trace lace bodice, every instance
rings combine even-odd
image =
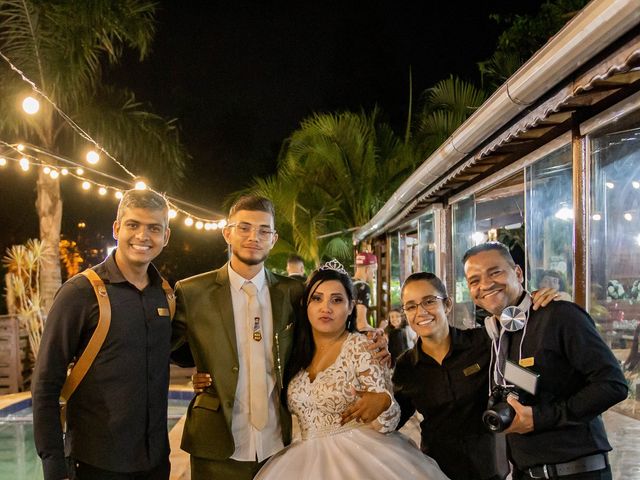
[[[299,420],[303,439],[311,437],[335,433],[361,425],[357,424],[340,427],[341,413],[356,400],[355,390],[362,390],[388,393],[392,391],[388,368],[379,365],[365,348],[368,342],[366,336],[351,332],[344,342],[340,353],[333,364],[318,374],[312,383],[306,370],[301,371],[291,380],[288,390],[288,404],[291,411]],[[392,405],[372,423],[373,428],[382,432],[393,431],[398,423],[400,414],[399,406],[392,397]]]

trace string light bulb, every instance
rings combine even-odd
[[[86,181],[85,180],[82,184],[82,189],[87,190],[88,190],[92,187],[91,186],[90,182]]]
[[[195,224],[196,229],[198,230],[202,230],[204,226],[204,223],[201,221],[197,221]]]
[[[138,190],[146,190],[147,188],[147,186],[145,182],[143,181],[137,181],[135,184],[135,189]]]
[[[59,177],[59,172],[55,169],[51,169],[50,174],[49,174],[51,178],[55,180],[56,179]]]
[[[170,208],[168,212],[168,215],[169,219],[173,219],[177,217],[177,211],[174,209]]]
[[[64,176],[68,175],[69,171],[67,168],[62,168],[60,172],[63,176]]]
[[[25,146],[22,144],[18,144],[17,146],[17,150],[21,152],[25,149]]]
[[[224,219],[217,222],[217,226],[219,229],[223,229],[226,225],[227,223],[228,222]]]
[[[76,173],[77,175],[82,176],[84,173],[84,169],[80,167],[76,168]]]
[[[94,165],[97,164],[100,158],[99,154],[93,150],[90,150],[86,155],[86,161],[90,164]]]
[[[103,196],[106,195],[107,191],[108,190],[104,187],[100,187],[98,191],[99,195]]]
[[[185,225],[190,227],[192,226],[194,222],[193,218],[189,217],[187,217],[184,221]]]
[[[30,115],[34,115],[35,114],[39,111],[40,105],[38,100],[30,96],[29,96],[24,99],[22,103],[22,107],[25,112]]]
[[[29,160],[25,157],[22,157],[19,162],[21,169],[26,172],[27,171],[29,170],[30,166]]]
[[[119,190],[117,190],[114,195],[116,199],[120,200],[121,199],[123,198],[123,193]]]
[[[7,161],[4,157],[0,157],[0,167],[3,167],[7,165]]]
[[[43,172],[48,175],[49,173],[50,175],[51,169],[51,168],[47,166],[46,166],[43,168]]]

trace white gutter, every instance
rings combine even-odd
[[[640,0],[593,0],[554,36],[519,69],[420,166],[395,192],[371,220],[354,234],[355,241],[360,241],[374,235],[391,219],[417,202],[416,196],[458,162],[464,158],[497,130],[614,41],[640,23]]]

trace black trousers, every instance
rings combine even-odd
[[[127,473],[115,472],[104,470],[68,457],[68,467],[70,480],[169,480],[170,472],[170,463],[168,458],[158,466],[150,470],[146,471]]]
[[[605,469],[595,471],[591,472],[580,473],[572,475],[568,475],[559,477],[557,476],[550,477],[554,479],[571,480],[612,480],[611,468],[608,464]],[[532,478],[526,473],[519,471],[516,469],[513,474],[513,480],[527,480]]]

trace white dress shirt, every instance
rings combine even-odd
[[[238,350],[239,374],[231,422],[235,448],[231,458],[238,461],[262,461],[284,448],[279,420],[279,402],[278,393],[275,387],[274,364],[272,352],[273,342],[273,321],[269,291],[264,268],[252,279],[245,279],[233,270],[229,264],[228,269],[233,307],[236,338]],[[246,281],[253,283],[258,291],[257,295],[260,303],[263,338],[265,345],[265,362],[268,371],[267,382],[267,389],[269,393],[268,418],[266,426],[260,431],[251,426],[250,419],[249,372],[250,347],[249,342],[253,341],[253,331],[247,323],[248,296],[241,289]]]

